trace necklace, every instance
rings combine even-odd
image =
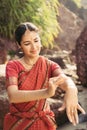
[[[29,70],[33,67],[38,59],[38,57],[34,60],[30,60],[33,62],[30,62],[27,58],[26,60],[23,56],[22,61],[22,62],[26,69]]]

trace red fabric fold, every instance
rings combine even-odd
[[[47,110],[46,107],[44,110],[45,102],[47,100],[43,99],[42,100],[30,101],[26,103],[27,102],[21,103],[14,103],[10,105],[10,114],[7,114],[5,118],[4,125],[4,129],[2,130],[20,130],[18,129],[25,130],[31,130],[28,128],[31,128],[32,130],[33,126],[35,121],[39,120],[44,122],[45,125],[46,123],[46,128],[48,128],[48,130],[54,130],[56,129],[54,120],[54,116],[53,112]],[[50,65],[51,64],[48,64],[46,59],[42,57],[41,56],[33,67],[29,72],[27,71],[23,71],[19,73],[18,83],[22,83],[18,85],[18,86],[20,90],[36,90],[46,88],[48,87],[48,81],[49,77],[48,76]],[[42,130],[43,130],[43,126],[41,126],[41,130]],[[35,130],[40,130],[36,128]]]

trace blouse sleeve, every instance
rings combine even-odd
[[[50,61],[51,67],[50,68],[51,76],[53,76],[53,72],[57,69],[58,71],[58,75],[59,75],[64,72],[62,70],[61,68],[58,64],[53,61]]]
[[[17,81],[18,75],[17,68],[16,64],[12,61],[9,61],[7,65],[6,66],[6,87],[13,85],[17,85],[18,82]]]
[[[18,74],[17,67],[14,62],[15,61],[9,61],[7,65],[6,66],[6,78],[13,77],[17,77],[18,79]]]

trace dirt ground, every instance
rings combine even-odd
[[[87,114],[86,116],[85,122],[82,122],[80,118],[79,121],[80,119],[80,123],[78,125],[74,126],[72,124],[68,123],[67,123],[64,125],[58,128],[57,130],[87,130]],[[78,87],[79,95],[78,93],[79,101],[84,109],[85,109],[86,113],[87,113],[87,88],[85,88],[81,86],[76,86]]]

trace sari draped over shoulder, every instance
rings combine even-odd
[[[18,103],[14,103],[10,104],[10,113],[9,113],[5,116],[4,125],[4,130],[38,130],[56,130],[56,124],[54,119],[54,115],[46,101],[46,99],[40,99],[42,100],[28,101],[30,102]],[[23,90],[34,90],[43,89],[48,87],[48,82],[50,70],[50,63],[45,59],[46,58],[40,57],[36,63],[32,68],[30,71],[20,71],[20,73],[18,75],[18,89]]]

